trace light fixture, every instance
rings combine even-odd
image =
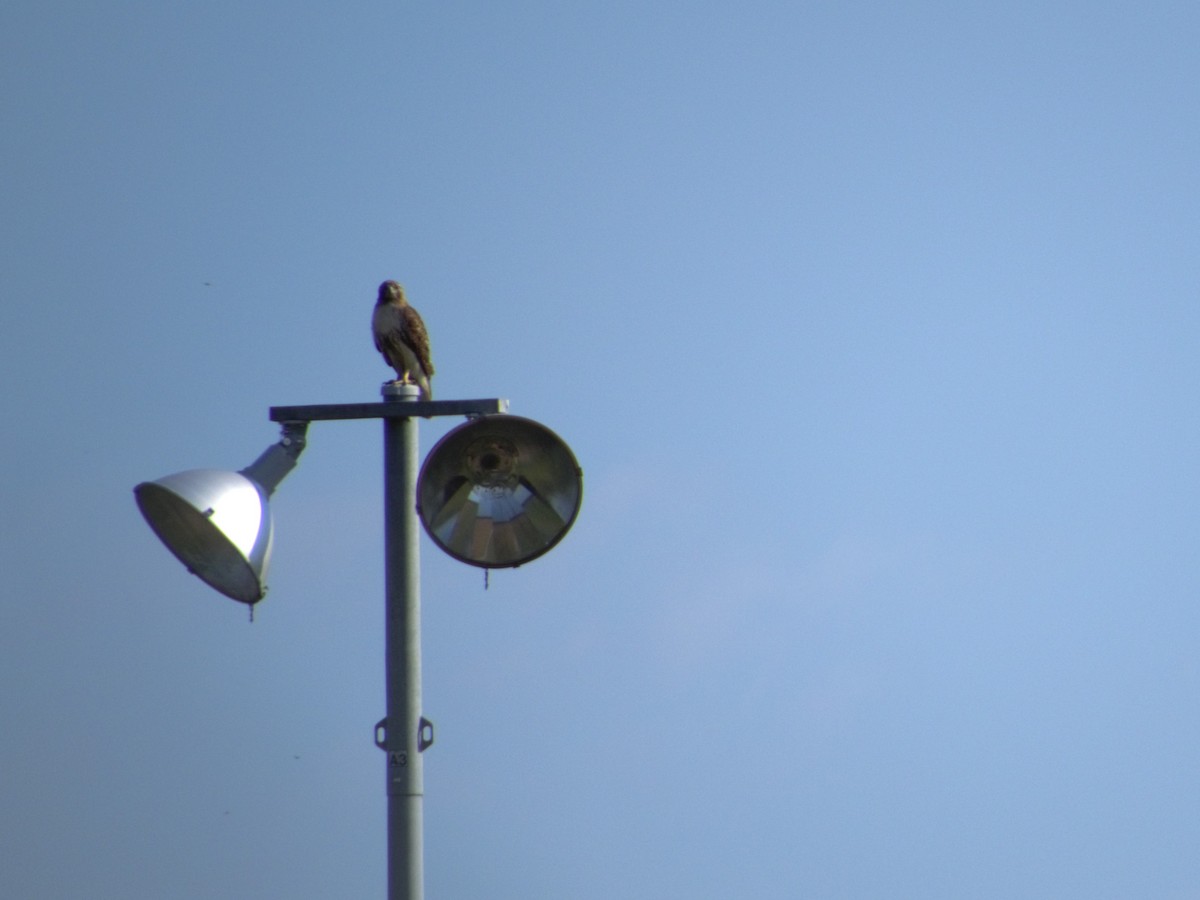
[[[418,512],[426,532],[444,552],[465,563],[489,569],[519,566],[547,552],[568,532],[578,513],[582,495],[582,472],[570,448],[550,429],[536,421],[512,415],[493,415],[476,418],[447,433],[429,453],[418,478]]]
[[[305,445],[306,422],[284,423],[282,440],[268,448],[255,462],[238,472],[210,469],[189,470],[135,486],[135,499],[144,518],[166,547],[193,573],[222,594],[251,606],[263,598],[266,591],[265,577],[272,549],[273,525],[267,499],[295,464]]]
[[[500,399],[423,401],[416,385],[388,382],[380,390],[385,402],[272,407],[269,418],[282,424],[283,438],[242,471],[191,470],[135,486],[137,506],[158,537],[188,569],[222,594],[252,606],[263,598],[273,533],[268,497],[299,460],[309,422],[363,419],[383,419],[386,717],[375,726],[375,743],[385,752],[388,806],[388,900],[423,900],[423,754],[433,742],[433,725],[421,712],[420,569],[418,516],[435,543],[458,560],[487,568],[517,566],[546,552],[563,537],[577,516],[582,492],[581,472],[570,449],[550,429],[531,420],[504,414],[508,402]],[[436,444],[421,471],[418,494],[418,419],[451,415],[473,417]]]

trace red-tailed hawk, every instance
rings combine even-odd
[[[372,320],[372,329],[376,348],[397,373],[397,382],[405,384],[415,383],[421,388],[423,400],[432,400],[430,378],[435,374],[431,359],[429,337],[420,315],[406,300],[402,287],[394,281],[386,281],[380,286]]]

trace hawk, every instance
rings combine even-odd
[[[416,383],[420,387],[423,400],[432,400],[430,380],[434,373],[430,352],[429,337],[420,315],[406,300],[402,286],[394,281],[386,281],[380,285],[372,319],[372,329],[376,348],[397,373],[396,382],[404,384]]]

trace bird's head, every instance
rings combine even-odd
[[[378,297],[378,304],[393,303],[402,305],[406,302],[402,286],[396,282],[390,280],[382,283],[379,288]]]

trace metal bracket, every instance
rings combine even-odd
[[[280,442],[270,446],[252,463],[239,473],[260,485],[268,496],[272,494],[281,481],[297,465],[298,460],[306,445],[306,434],[308,423],[302,420],[287,420],[282,423]]]
[[[417,746],[418,752],[423,752],[434,743],[434,728],[433,723],[424,717],[420,717],[417,736]],[[374,727],[374,741],[377,747],[382,750],[387,750],[387,721],[384,717]]]

